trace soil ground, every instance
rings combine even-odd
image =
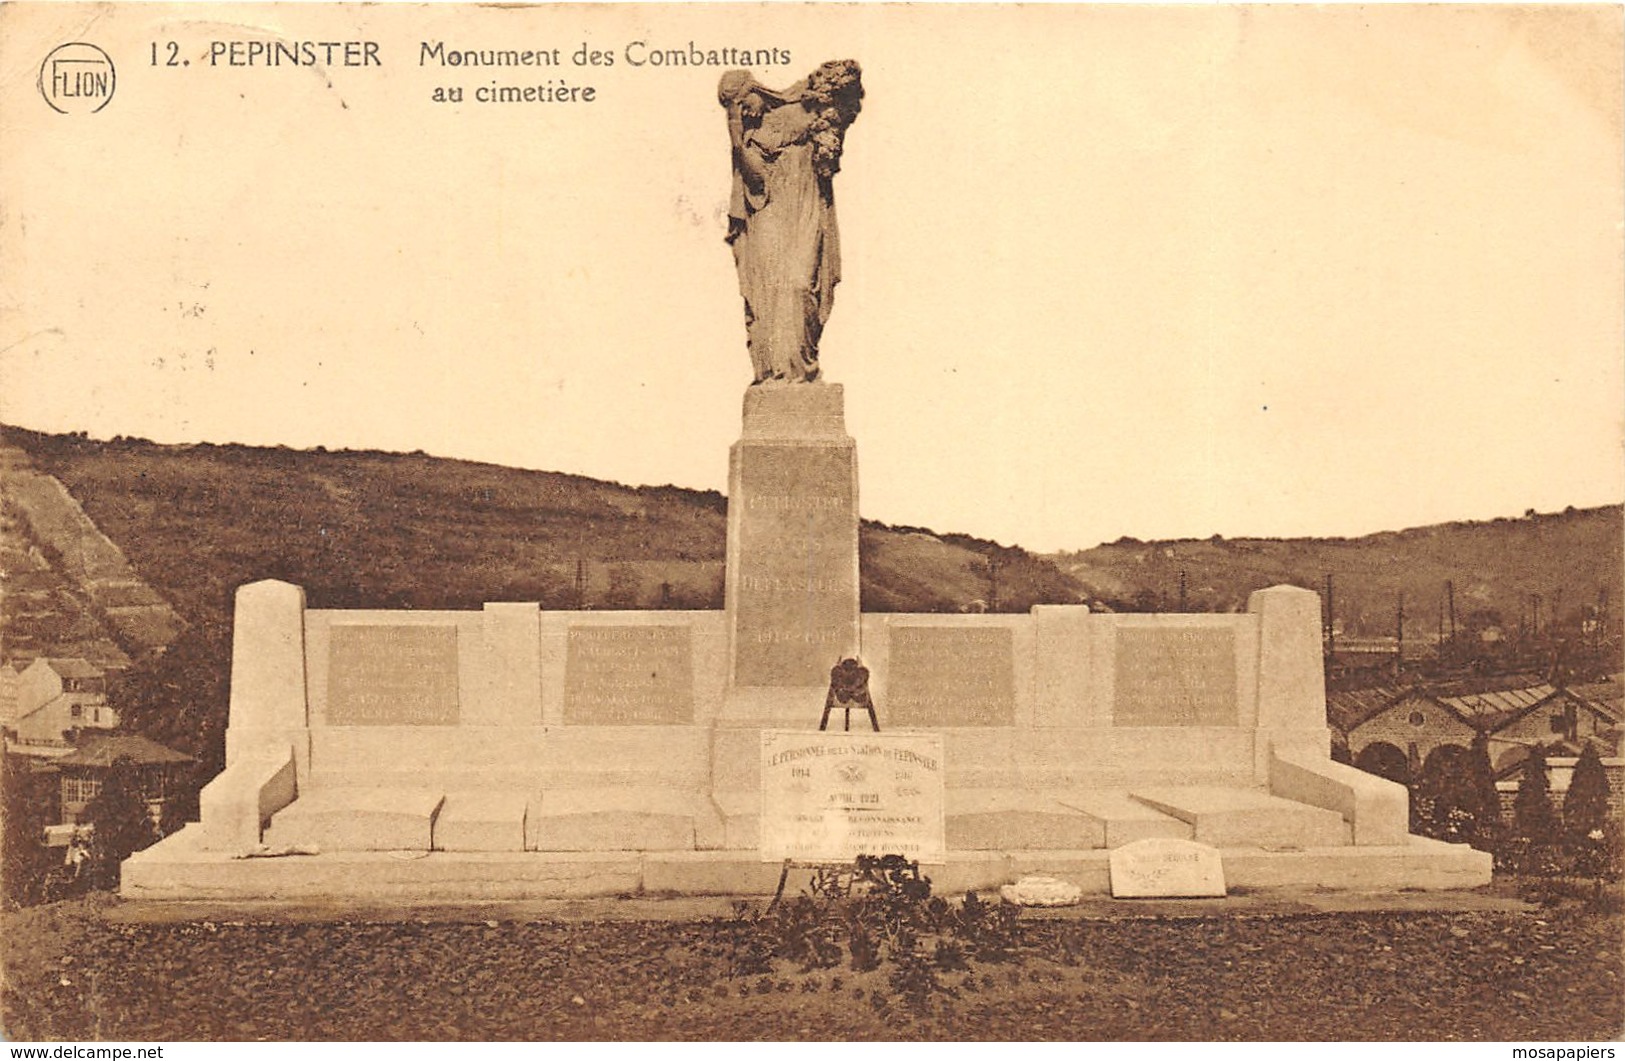
[[[917,1005],[892,982],[893,965],[858,974],[846,965],[806,972],[781,959],[762,961],[761,928],[728,901],[635,899],[395,908],[129,903],[98,897],[4,914],[4,1033],[11,1040],[1034,1040],[1605,1040],[1625,1031],[1621,916],[1572,903],[1550,908],[1530,907],[1503,889],[1446,895],[1248,894],[1221,901],[1091,902],[1063,911],[1022,913],[1015,958],[937,974],[938,985]]]

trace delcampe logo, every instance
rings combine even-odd
[[[110,102],[115,88],[116,76],[113,62],[103,50],[90,43],[72,42],[58,46],[47,55],[40,69],[38,84],[42,97],[54,110],[64,114],[98,112]]]

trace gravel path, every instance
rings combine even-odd
[[[953,1039],[1180,1040],[1593,1040],[1618,1038],[1625,1027],[1620,917],[1570,910],[1267,914],[1189,919],[1023,920],[1020,960],[941,975],[954,994],[936,993],[926,1013],[913,1012],[887,984],[886,970],[856,975],[846,968],[803,973],[781,963],[768,974],[729,975],[752,929],[740,922],[492,919],[167,921],[117,917],[117,909],[76,902],[5,915],[4,1026],[9,1039],[198,1040]]]

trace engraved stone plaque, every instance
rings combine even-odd
[[[690,723],[693,718],[692,654],[690,629],[682,625],[618,626],[577,625],[568,629],[564,721],[573,725],[653,725]]]
[[[734,683],[755,686],[811,686],[826,683],[831,666],[855,650],[858,612],[857,524],[852,447],[751,441],[736,446],[736,485],[730,512],[731,533],[738,537],[730,560],[737,563],[730,588],[734,635]]]
[[[1113,898],[1164,897],[1224,897],[1226,890],[1220,853],[1216,848],[1189,840],[1170,838],[1147,838],[1113,849],[1108,857]]]
[[[459,721],[457,628],[447,625],[333,625],[329,631],[328,725],[455,725]]]
[[[1234,630],[1218,627],[1120,627],[1116,633],[1114,726],[1217,726],[1236,725],[1239,717]]]
[[[1013,632],[1009,628],[973,629],[942,627],[893,627],[890,639],[890,665],[885,700],[879,704],[883,725],[928,727],[933,726],[1008,726],[1013,724],[1014,698]]]
[[[859,855],[900,854],[923,863],[942,864],[945,860],[942,736],[935,734],[857,734],[764,730],[761,735],[762,760],[761,860],[780,861],[787,858],[847,862]]]

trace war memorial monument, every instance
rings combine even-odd
[[[1490,880],[1489,854],[1409,835],[1406,789],[1330,759],[1317,593],[1285,585],[1254,592],[1244,614],[1097,614],[1082,606],[1036,606],[1027,614],[864,614],[860,611],[856,442],[844,430],[842,385],[825,380],[817,354],[841,269],[833,189],[845,137],[863,98],[858,64],[833,61],[784,91],[734,70],[719,85],[734,165],[727,237],[737,264],[754,379],[744,393],[742,433],[730,451],[725,596],[722,611],[542,611],[537,603],[494,602],[477,611],[310,610],[300,587],[272,580],[243,585],[236,596],[226,769],[202,790],[200,819],[123,864],[123,895],[159,899],[506,899],[625,894],[770,894],[786,860],[900,853],[921,862],[939,892],[996,887],[1041,874],[1096,894],[1113,891],[1112,868],[1169,848],[1221,866],[1226,885],[1367,890],[1474,887]]]

